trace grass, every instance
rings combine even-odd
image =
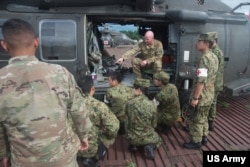
[[[129,159],[131,160],[127,160],[127,164],[126,167],[136,167],[136,164],[132,161],[134,160]]]
[[[223,107],[221,108],[228,109],[230,106],[231,105],[227,102],[222,102],[219,104]]]

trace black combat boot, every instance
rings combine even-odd
[[[187,132],[189,132],[190,131],[189,126],[190,125],[187,125],[183,127],[183,130]]]
[[[184,143],[183,146],[188,149],[200,149],[202,145],[201,146],[201,142],[199,142],[195,143],[191,141],[192,142],[186,143]]]
[[[208,120],[209,129],[208,127],[209,131],[213,131],[214,129],[214,121],[212,120]]]
[[[162,127],[162,133],[166,135],[167,135],[169,131],[171,128],[171,126],[163,124]]]
[[[145,155],[146,157],[153,160],[154,158],[154,149],[156,148],[155,144],[149,144],[145,146],[144,145],[144,149]]]
[[[98,163],[97,159],[93,158],[82,158],[82,163],[84,167],[98,167]]]
[[[120,135],[124,135],[125,133],[125,128],[122,126],[121,125],[118,131],[119,136]]]
[[[136,152],[138,148],[134,145],[129,145],[129,151],[132,152]]]
[[[202,145],[206,145],[208,141],[207,136],[202,136],[202,142],[201,140]]]

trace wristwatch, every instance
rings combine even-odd
[[[193,97],[191,98],[194,100],[199,100],[199,98]]]

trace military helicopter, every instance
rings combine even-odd
[[[195,68],[200,53],[196,50],[195,45],[199,34],[203,32],[216,31],[219,39],[218,44],[224,53],[225,59],[224,76],[225,90],[225,94],[233,96],[235,95],[250,94],[250,22],[247,16],[243,13],[237,13],[231,8],[219,0],[110,0],[41,0],[37,1],[31,0],[0,0],[0,27],[8,18],[21,18],[31,23],[34,27],[40,40],[40,46],[36,55],[41,61],[60,64],[64,66],[74,75],[84,75],[88,73],[101,73],[103,65],[103,43],[101,39],[102,33],[98,30],[98,26],[108,23],[124,25],[134,25],[139,27],[139,34],[144,35],[145,31],[151,29],[155,34],[155,38],[163,42],[164,52],[163,58],[170,61],[163,61],[163,69],[170,74],[172,83],[176,84],[183,100],[187,91],[191,88],[196,69]],[[106,91],[109,86],[107,81],[101,79],[95,82],[96,94],[103,97]],[[0,47],[0,68],[8,63],[9,56]],[[134,78],[133,74],[124,74],[124,83],[130,86]],[[152,85],[148,91],[155,93],[158,89]],[[2,35],[0,32],[0,37],[2,40]]]
[[[108,45],[112,47],[115,47],[119,45],[133,45],[137,42],[134,40],[133,40],[124,33],[121,32],[110,28],[113,25],[111,24],[104,24],[102,27],[101,31],[99,26],[99,29],[101,33],[102,34],[101,39],[102,40],[104,45]]]

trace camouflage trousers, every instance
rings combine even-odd
[[[220,92],[218,91],[217,90],[214,94],[214,98],[212,104],[211,103],[211,108],[210,108],[208,116],[208,120],[214,120],[216,115],[216,113],[217,107],[216,109],[217,105],[217,99]]]
[[[207,136],[209,132],[208,129],[208,123],[207,119],[210,106],[198,106],[198,113],[196,117],[193,121],[188,121],[190,131],[189,133],[193,142],[198,143],[196,142],[201,142],[202,138],[202,136]]]
[[[171,126],[174,124],[178,117],[178,115],[174,114],[176,115],[167,114],[162,112],[158,112],[157,115],[157,123],[162,124],[168,125]]]
[[[155,144],[157,148],[161,145],[163,141],[162,140],[160,136],[159,136],[157,132],[155,132],[155,131],[150,134],[147,135],[141,134],[142,135],[131,133],[129,131],[126,133],[129,144],[131,144],[137,146],[144,146],[148,144]]]
[[[142,75],[141,70],[146,69],[152,69],[154,73],[161,71],[162,67],[162,62],[161,60],[153,62],[153,63],[148,64],[144,67],[141,67],[141,63],[143,60],[143,59],[135,57],[132,61],[132,65],[133,71],[137,78],[142,78]]]

